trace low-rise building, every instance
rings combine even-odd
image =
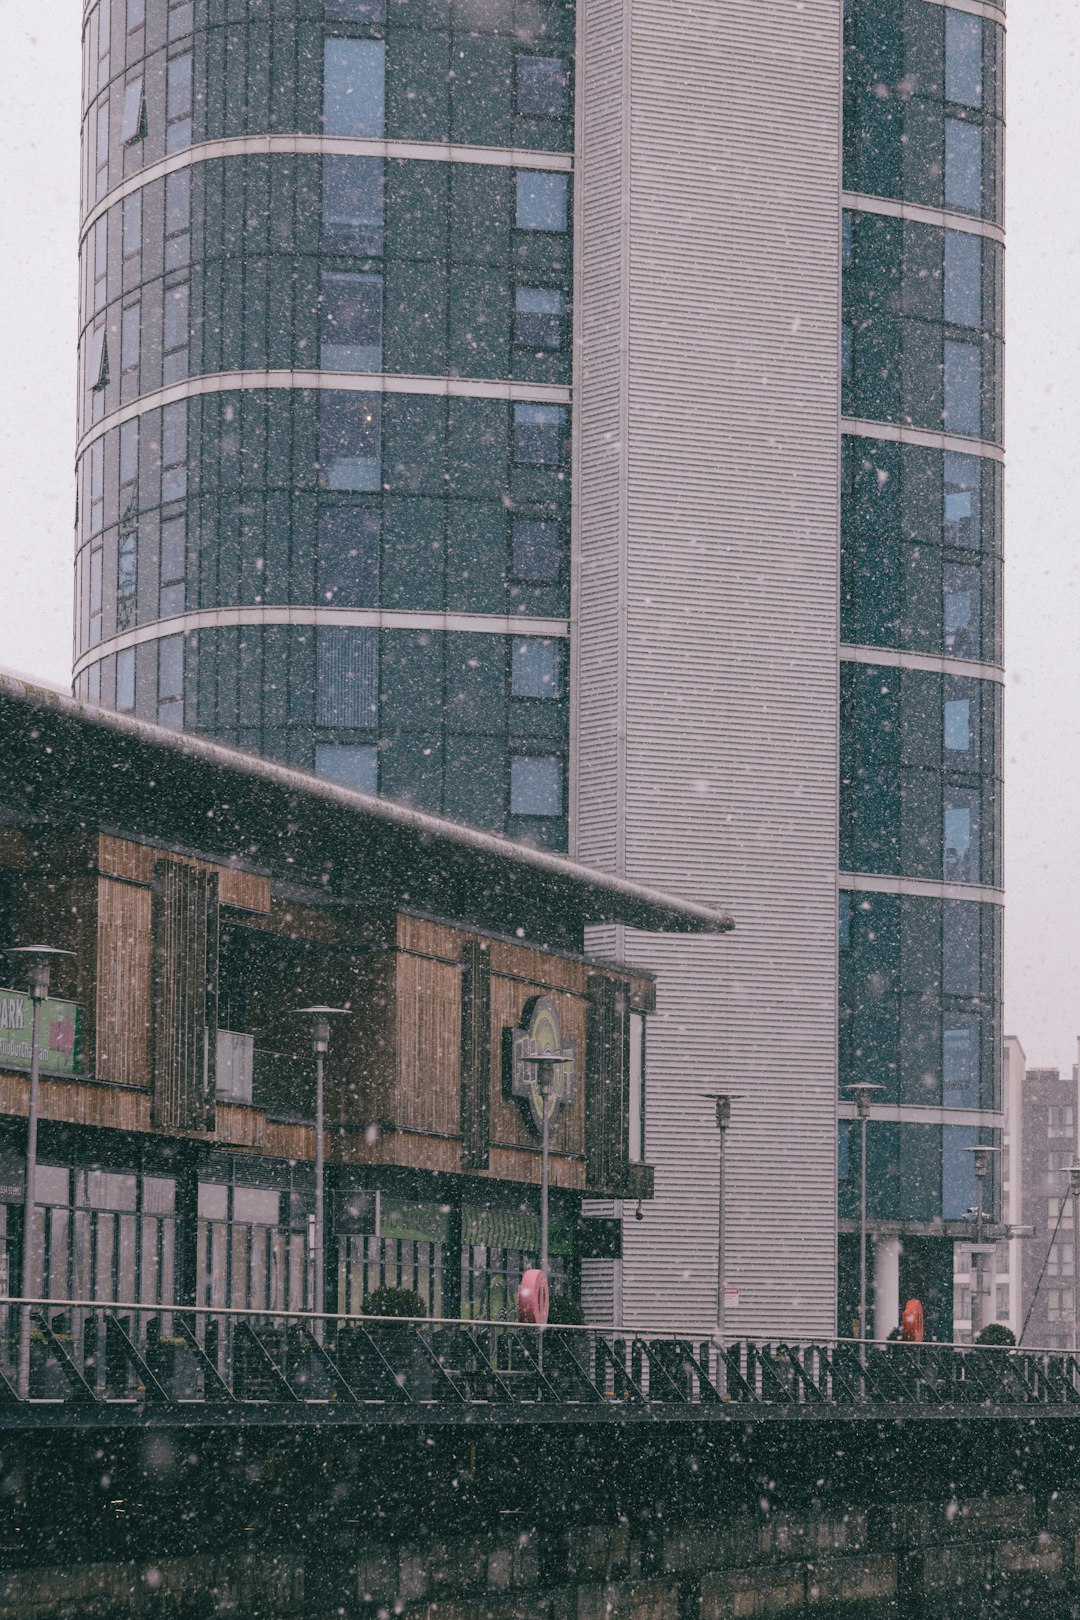
[[[415,1291],[430,1315],[496,1317],[512,1309],[520,1274],[539,1257],[541,1146],[538,1054],[558,1056],[550,1132],[551,1272],[557,1292],[577,1294],[582,1258],[611,1252],[611,1223],[593,1240],[582,1199],[649,1198],[652,1176],[644,1160],[643,1033],[656,998],[650,973],[584,954],[585,926],[613,923],[654,931],[724,932],[730,917],[520,845],[206,742],[80,704],[0,675],[0,725],[6,765],[0,784],[0,948],[40,941],[68,950],[43,1010],[34,1293],[37,1297],[303,1310],[314,1300],[315,1089],[310,1022],[296,1010],[318,1003],[341,1007],[326,1057],[326,1306],[357,1311],[378,1287]],[[11,1295],[20,1276],[31,1006],[9,975],[0,999],[0,1245]]]

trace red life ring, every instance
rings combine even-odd
[[[548,1321],[549,1301],[549,1290],[546,1275],[540,1269],[530,1269],[524,1273],[517,1295],[519,1322],[543,1325]]]
[[[909,1342],[924,1342],[924,1315],[921,1303],[918,1299],[910,1299],[905,1306],[901,1320],[901,1332],[903,1340]]]

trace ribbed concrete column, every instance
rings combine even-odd
[[[899,1271],[902,1246],[900,1238],[876,1235],[873,1240],[873,1334],[877,1342],[884,1342],[892,1330],[899,1325],[901,1304]]]

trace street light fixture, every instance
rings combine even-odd
[[[542,1147],[541,1170],[541,1223],[539,1268],[547,1279],[548,1273],[549,1230],[549,1164],[550,1130],[557,1094],[556,1086],[557,1066],[570,1065],[575,1061],[573,1054],[563,1055],[552,1051],[525,1057],[523,1061],[537,1066],[537,1087],[541,1100],[541,1127]]]
[[[976,1144],[965,1149],[973,1155],[973,1168],[976,1179],[976,1242],[974,1252],[974,1286],[972,1293],[971,1335],[973,1343],[982,1329],[982,1256],[985,1203],[984,1198],[984,1181],[992,1159],[998,1148],[989,1144]]]
[[[324,1309],[325,1270],[324,1161],[324,1065],[329,1043],[331,1020],[349,1015],[349,1008],[314,1005],[295,1009],[297,1015],[306,1018],[310,1024],[316,1069],[315,1128],[315,1268],[313,1303],[316,1316],[316,1332],[321,1335]]]
[[[35,1189],[37,1160],[37,1132],[39,1097],[39,1033],[41,1004],[48,998],[52,966],[60,960],[73,958],[73,952],[45,945],[10,947],[6,953],[17,967],[20,963],[25,966],[32,1006],[32,1021],[25,1173],[21,1293],[24,1301],[31,1297],[34,1242]],[[24,1303],[20,1316],[17,1391],[21,1399],[28,1399],[30,1375],[30,1306]]]
[[[719,1346],[722,1351],[726,1343],[726,1294],[725,1290],[726,1252],[725,1194],[726,1190],[725,1148],[727,1131],[730,1125],[733,1100],[739,1100],[737,1093],[707,1093],[702,1096],[715,1103],[716,1126],[719,1132],[719,1176],[718,1199],[716,1331]]]
[[[882,1084],[869,1082],[855,1082],[846,1087],[853,1095],[860,1126],[860,1277],[859,1336],[864,1346],[867,1339],[867,1123],[874,1094],[886,1089]]]

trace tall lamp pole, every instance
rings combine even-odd
[[[726,1178],[725,1152],[727,1131],[730,1125],[732,1105],[735,1095],[727,1093],[704,1094],[707,1099],[714,1102],[716,1124],[719,1134],[719,1172],[717,1230],[716,1323],[717,1340],[721,1350],[726,1346],[726,1233],[725,1210]]]
[[[325,1223],[324,1200],[325,1140],[324,1101],[324,1068],[332,1019],[348,1015],[350,1009],[317,1005],[295,1009],[297,1014],[307,1019],[310,1024],[316,1071],[315,1128],[315,1269],[313,1299],[317,1334],[322,1335],[325,1298]]]
[[[541,1136],[542,1142],[540,1212],[540,1253],[539,1268],[546,1278],[548,1274],[549,1237],[550,1130],[556,1097],[555,1083],[558,1065],[573,1063],[573,1057],[550,1052],[528,1057],[524,1060],[537,1067],[537,1087],[541,1101]]]
[[[17,964],[25,964],[32,1007],[32,1025],[25,1171],[21,1294],[24,1301],[30,1298],[33,1290],[34,1230],[40,1061],[39,1056],[40,1009],[48,996],[52,965],[59,960],[72,958],[74,953],[44,944],[10,948],[6,954]],[[29,1398],[30,1368],[30,1306],[24,1303],[20,1315],[17,1390],[20,1400]]]
[[[976,1181],[976,1240],[974,1256],[974,1287],[972,1291],[971,1322],[971,1334],[973,1343],[982,1331],[982,1255],[985,1208],[984,1184],[993,1154],[999,1150],[990,1144],[977,1144],[965,1150],[973,1155],[973,1168]]]
[[[868,1337],[867,1330],[867,1124],[874,1094],[885,1089],[881,1084],[869,1082],[857,1082],[846,1087],[853,1095],[860,1126],[860,1208],[859,1225],[860,1247],[860,1274],[859,1337],[864,1346]]]
[[[1080,1268],[1077,1263],[1080,1258],[1080,1164],[1074,1164],[1068,1168],[1073,1209],[1073,1355],[1080,1353]]]

